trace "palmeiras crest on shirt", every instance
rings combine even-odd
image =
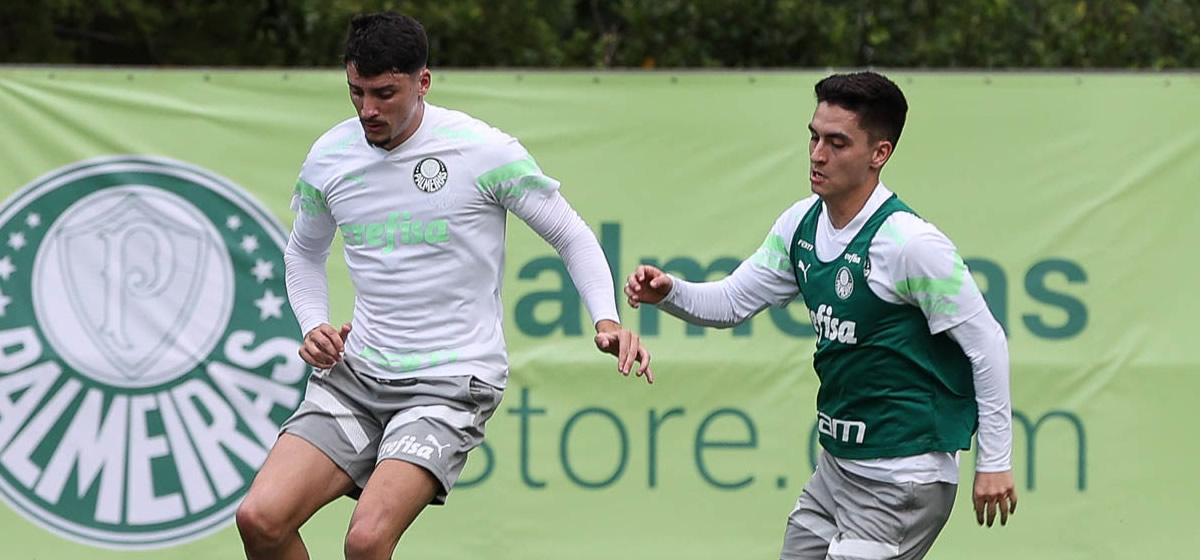
[[[837,272],[835,276],[835,294],[841,299],[847,299],[853,293],[854,285],[853,277],[848,267],[842,266]]]
[[[437,192],[445,186],[448,180],[448,171],[446,165],[440,160],[436,158],[428,157],[419,161],[415,166],[413,172],[413,178],[415,186],[422,191],[429,193]]]

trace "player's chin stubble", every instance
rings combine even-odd
[[[372,146],[382,148],[386,146],[391,141],[390,131],[386,131],[378,134],[373,134],[369,132],[366,133],[367,142]]]

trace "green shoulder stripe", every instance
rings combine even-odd
[[[941,295],[952,296],[958,294],[964,282],[966,271],[965,262],[956,252],[954,258],[953,269],[949,278],[942,279],[932,278],[907,278],[897,283],[896,287],[897,293],[903,296],[915,293],[923,293],[931,295]]]
[[[779,235],[771,234],[766,238],[761,246],[751,257],[752,263],[759,267],[785,271],[789,269],[789,260],[785,240]]]
[[[482,174],[478,177],[476,184],[479,189],[485,192],[493,192],[495,188],[514,179],[528,175],[541,173],[536,164],[532,159],[525,159],[512,162],[504,165]]]
[[[554,187],[554,181],[542,174],[532,157],[506,164],[484,173],[477,178],[476,183],[477,188],[481,191],[499,198],[519,198],[531,190]]]
[[[324,212],[328,212],[328,207],[324,196],[321,191],[302,179],[298,179],[294,192],[300,198],[301,210],[308,215],[313,215]]]

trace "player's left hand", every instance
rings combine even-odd
[[[597,333],[594,340],[597,348],[618,358],[618,371],[627,376],[633,368],[635,362],[641,363],[636,372],[636,376],[645,376],[649,383],[653,383],[653,377],[650,365],[650,354],[641,343],[639,336],[615,322],[608,320],[597,323]]]
[[[974,507],[978,524],[984,526],[986,513],[986,527],[993,527],[998,509],[1000,516],[1000,525],[1006,525],[1009,515],[1014,513],[1017,505],[1017,499],[1011,470],[1009,471],[991,473],[977,472],[975,477],[973,495]]]

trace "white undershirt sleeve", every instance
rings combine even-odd
[[[796,281],[776,268],[765,266],[753,259],[744,260],[727,278],[712,282],[689,282],[672,275],[672,290],[657,306],[669,314],[692,324],[720,328],[729,328],[739,325],[771,305],[787,305],[799,292]]]
[[[284,254],[285,274],[285,283],[289,301],[301,329],[302,334],[306,334],[323,323],[329,323],[329,295],[326,262],[330,253],[330,245],[337,229],[333,217],[326,212],[306,213],[300,209],[294,201],[293,206],[297,214]]]
[[[548,190],[536,198],[528,195],[522,204],[510,206],[510,210],[520,218],[555,249],[563,260],[570,276],[594,324],[606,319],[619,322],[616,306],[612,273],[599,242],[594,234],[565,198],[556,190]]]
[[[1010,387],[1010,367],[1008,347],[1003,329],[988,310],[982,310],[967,320],[947,330],[947,334],[961,346],[972,364],[973,375],[979,419],[976,470],[980,472],[1001,472],[1011,470],[1012,432],[1012,417]]]
[[[759,248],[726,278],[712,282],[690,282],[672,275],[672,290],[658,305],[660,309],[675,317],[696,325],[720,328],[729,328],[741,324],[769,306],[786,306],[800,293],[791,262],[788,246],[801,217],[811,203],[801,202],[781,214]]]
[[[672,284],[671,292],[658,304],[658,308],[670,315],[692,324],[718,328],[729,328],[739,325],[762,308],[757,309],[748,315],[738,313],[735,309],[732,298],[728,292],[728,286],[731,276],[719,281],[697,283],[685,281],[671,274]]]

